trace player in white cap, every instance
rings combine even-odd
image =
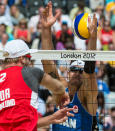
[[[34,53],[37,51],[29,49],[25,42],[21,40],[14,40],[9,42],[5,45],[5,47],[3,52],[4,58],[4,69],[0,71],[0,123],[0,131],[22,130],[27,131],[37,131],[37,121],[38,123],[38,127],[45,126],[52,123],[59,123],[64,121],[67,119],[67,115],[71,115],[73,114],[69,113],[67,113],[73,109],[71,108],[66,108],[62,109],[50,116],[38,120],[37,106],[38,102],[37,97],[38,99],[38,88],[40,84],[44,86],[51,91],[52,91],[52,93],[55,97],[55,101],[57,105],[64,105],[69,103],[69,97],[67,93],[65,92],[65,88],[60,81],[54,79],[50,76],[38,68],[24,66],[28,64],[29,60],[31,57],[30,53]]]

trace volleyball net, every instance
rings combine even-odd
[[[115,51],[101,51],[89,50],[85,51],[77,50],[39,50],[35,53],[31,54],[32,55],[32,59],[37,60],[74,60],[78,59],[76,60],[92,61],[115,61]],[[3,57],[3,53],[1,50],[0,53],[0,59],[1,59],[5,58]]]
[[[89,61],[96,61],[96,66],[95,70],[97,82],[98,90],[98,92],[102,92],[104,95],[105,106],[105,110],[108,109],[112,109],[110,108],[115,107],[115,91],[114,87],[115,87],[114,83],[115,79],[115,51],[101,51],[89,50],[85,51],[81,50],[39,50],[35,53],[31,54],[32,58],[32,60],[35,60],[34,66],[38,67],[38,68],[42,66],[42,63],[39,63],[40,60],[54,60],[58,70],[59,75],[63,77],[67,82],[68,80],[68,75],[67,77],[68,68],[70,64],[70,61],[78,60]],[[51,104],[51,101],[45,99],[47,98],[44,98],[48,96],[47,92],[43,93],[45,92],[41,89],[40,90],[41,96],[43,100],[47,100],[46,101],[46,109],[48,104]],[[111,114],[102,114],[103,116],[103,121],[105,121],[104,117],[105,118]],[[0,59],[4,59],[2,50],[1,52],[0,50]],[[108,70],[108,72],[105,72],[105,68],[109,69]],[[41,105],[43,101],[39,101],[41,107],[42,107]],[[45,112],[41,112],[44,115]],[[109,65],[108,67],[106,66]],[[48,64],[47,66],[49,66]],[[106,89],[105,87],[106,85]],[[43,111],[43,109],[41,110]],[[43,70],[43,67],[42,68]],[[81,93],[82,95],[82,92]]]

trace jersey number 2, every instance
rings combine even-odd
[[[0,83],[4,82],[6,77],[6,73],[2,73],[1,75],[0,73]]]

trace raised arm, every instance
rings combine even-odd
[[[52,50],[54,49],[52,41],[52,38],[51,27],[55,22],[57,18],[59,15],[60,14],[55,14],[57,15],[53,16],[52,9],[52,4],[50,1],[47,6],[44,11],[45,12],[42,12],[41,20],[42,26],[42,36],[41,34],[42,38],[42,50]],[[54,77],[59,79],[59,75],[57,70],[55,62],[51,60],[42,60],[43,67],[45,72],[49,74]]]
[[[86,61],[85,64],[84,68],[85,84],[85,89],[83,90],[87,91],[85,93],[85,97],[87,100],[87,108],[89,113],[93,115],[96,115],[97,105],[97,92],[98,94],[97,90],[98,92],[97,86],[95,72],[95,61]],[[90,36],[88,46],[88,50],[96,50],[97,34],[97,19],[95,14],[94,13],[93,20],[92,22],[90,17],[88,20],[88,27],[90,34]]]
[[[96,50],[97,34],[97,19],[95,14],[94,13],[93,20],[92,22],[90,16],[88,19],[88,28],[90,35],[89,41],[88,44],[88,50]]]

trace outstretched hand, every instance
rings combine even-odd
[[[74,110],[72,109],[74,108],[69,108],[65,107],[65,108],[59,110],[53,114],[53,123],[57,124],[65,122],[68,118],[68,116],[72,116],[72,117],[75,115],[69,112]]]
[[[41,12],[41,17],[42,27],[43,27],[47,28],[52,26],[56,21],[56,20],[59,16],[61,14],[58,13],[54,15],[56,16],[53,16],[52,7],[52,2],[51,1],[49,2],[48,3],[46,7],[42,13]]]
[[[97,21],[96,14],[93,15],[93,19],[92,21],[90,15],[88,18],[88,28],[90,36],[90,38],[97,38]]]

